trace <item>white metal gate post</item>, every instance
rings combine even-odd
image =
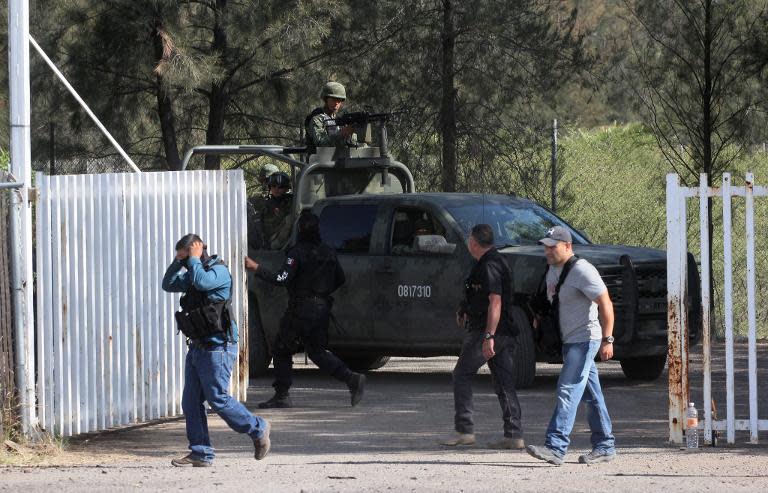
[[[686,295],[687,264],[686,209],[685,197],[677,174],[668,174],[666,186],[667,218],[667,277],[668,311],[669,424],[670,444],[681,444],[683,439],[684,414],[688,397],[688,337]]]
[[[680,187],[679,178],[673,174],[667,176],[668,291],[669,353],[669,395],[670,443],[682,442],[682,421],[685,402],[689,394],[688,381],[688,328],[686,323],[685,290],[687,279],[685,268],[687,262],[685,201],[687,197],[699,197],[701,260],[701,285],[702,319],[704,440],[711,444],[713,431],[725,431],[727,444],[735,444],[735,430],[750,430],[750,443],[758,443],[758,432],[768,430],[768,420],[758,418],[757,346],[756,341],[756,307],[758,302],[756,288],[754,197],[768,197],[768,187],[755,186],[753,173],[746,173],[744,186],[733,187],[730,173],[723,173],[721,189],[709,187],[707,174],[701,174],[698,188]],[[746,269],[745,275],[747,298],[749,407],[749,419],[736,419],[735,396],[733,285],[732,216],[732,197],[745,197]],[[710,314],[711,299],[710,282],[712,274],[710,269],[711,247],[708,233],[710,208],[708,201],[712,197],[721,197],[723,210],[723,290],[725,349],[726,393],[725,419],[713,420],[712,395],[711,323]]]
[[[723,223],[724,283],[723,292],[726,353],[726,381],[727,393],[726,404],[727,418],[726,427],[728,443],[733,443],[735,439],[734,423],[735,405],[733,391],[734,387],[733,362],[733,305],[732,240],[731,181],[730,173],[723,173],[722,183]]]
[[[753,187],[754,177],[752,173],[747,173],[745,185],[746,215],[747,281],[748,339],[749,392],[750,426],[750,443],[758,443],[757,385],[756,338],[756,295],[755,284],[756,280],[755,263],[754,210],[754,191]]]
[[[701,269],[702,340],[703,354],[703,376],[704,439],[706,443],[711,443],[712,437],[712,412],[711,389],[711,324],[710,311],[711,301],[710,282],[711,276],[710,265],[709,208],[710,190],[708,184],[708,175],[703,172],[700,176],[699,194]]]
[[[37,425],[35,402],[33,292],[32,245],[32,220],[30,191],[32,184],[30,130],[30,90],[28,34],[29,30],[29,0],[10,0],[8,7],[10,125],[11,139],[11,172],[22,187],[12,193],[10,233],[14,243],[11,248],[12,262],[13,323],[15,340],[16,382],[20,403],[22,433],[29,437]]]

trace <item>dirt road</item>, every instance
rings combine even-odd
[[[293,396],[296,408],[261,413],[273,423],[273,452],[263,461],[255,462],[249,438],[231,432],[217,416],[210,416],[212,438],[218,454],[213,468],[181,469],[170,467],[170,459],[185,452],[186,442],[183,421],[179,420],[96,435],[71,441],[66,452],[39,466],[0,469],[0,491],[65,491],[196,490],[212,487],[225,491],[624,491],[768,491],[768,446],[748,446],[746,434],[737,434],[737,447],[703,448],[693,453],[668,446],[666,377],[651,383],[628,383],[616,362],[599,365],[601,377],[617,440],[618,458],[612,463],[590,466],[577,464],[577,456],[590,448],[583,409],[579,415],[566,465],[558,468],[535,460],[523,452],[501,452],[484,449],[483,444],[501,436],[500,410],[487,372],[477,377],[475,388],[477,446],[458,450],[445,449],[435,443],[452,430],[451,357],[422,360],[395,359],[382,370],[370,373],[367,394],[359,408],[349,408],[347,389],[313,369],[299,365]],[[554,390],[559,365],[539,365],[536,386],[520,392],[527,443],[540,444],[554,405]],[[271,395],[268,377],[250,382],[249,407]],[[768,346],[761,345],[762,418],[768,406],[766,391]],[[701,404],[699,379],[693,382],[693,398]],[[746,387],[746,378],[742,369],[737,375],[737,387]],[[760,439],[768,444],[765,432]]]

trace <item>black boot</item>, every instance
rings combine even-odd
[[[288,408],[292,407],[292,403],[290,399],[287,391],[276,391],[275,395],[270,399],[264,402],[258,404],[258,407],[262,409],[271,408]]]
[[[351,394],[351,405],[354,407],[360,402],[363,397],[366,377],[362,374],[358,373],[352,373],[348,382],[348,386]]]

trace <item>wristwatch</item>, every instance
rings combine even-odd
[[[602,338],[602,342],[609,343],[607,344],[611,344],[614,342],[615,338],[611,335],[612,336],[607,336]]]
[[[494,334],[488,333],[490,332],[485,332],[483,336],[484,341],[485,340],[489,340],[494,338]]]

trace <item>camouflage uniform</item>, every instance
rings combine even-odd
[[[292,220],[293,194],[287,193],[279,197],[270,197],[262,202],[260,207],[257,211],[258,216],[261,221],[263,247],[271,249],[278,249],[286,244],[290,236]]]
[[[247,230],[248,244],[249,248],[260,249],[265,247],[264,234],[262,220],[262,215],[267,197],[259,195],[250,197],[247,202]]]
[[[341,134],[341,127],[333,126],[327,126],[328,122],[334,118],[326,113],[322,108],[317,108],[306,118],[306,145],[311,146],[318,147],[342,145],[346,143],[345,139]]]

